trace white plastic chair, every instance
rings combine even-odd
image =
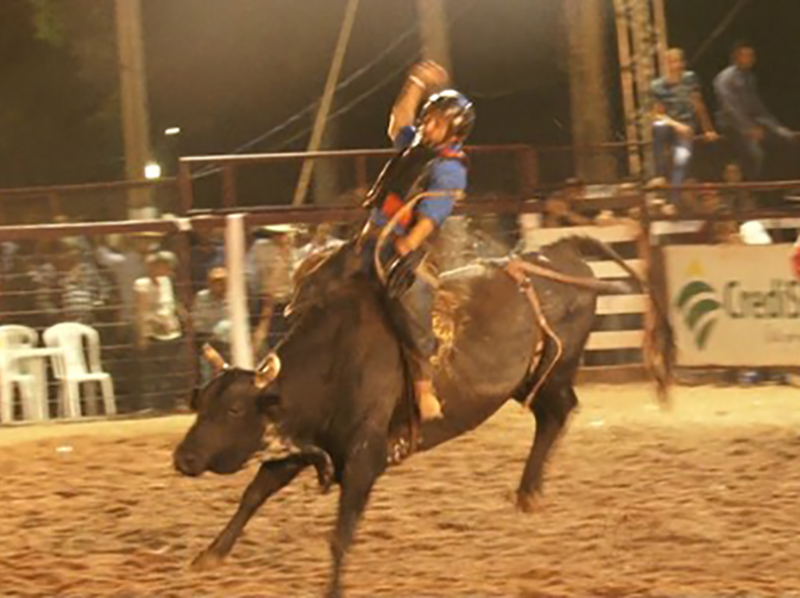
[[[88,414],[97,414],[97,401],[94,382],[100,385],[106,415],[116,414],[116,406],[111,376],[102,370],[100,362],[100,336],[94,328],[80,323],[66,322],[53,325],[45,331],[43,337],[47,346],[61,349],[61,353],[53,356],[52,361],[55,376],[59,381],[59,404],[61,412],[67,418],[81,417],[81,383],[92,383],[87,386],[86,402]]]
[[[23,419],[40,420],[47,418],[47,400],[44,359],[36,354],[36,348],[39,340],[37,332],[31,328],[19,325],[0,325],[0,423],[10,423],[13,419],[13,406],[15,386],[20,394]]]

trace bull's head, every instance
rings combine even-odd
[[[321,305],[328,299],[350,288],[350,279],[360,271],[362,263],[362,257],[354,247],[354,242],[350,242],[336,249],[312,255],[303,262],[295,274],[295,289],[291,299],[285,310],[285,315],[290,316],[302,313],[310,308]]]
[[[174,453],[174,464],[177,470],[186,475],[196,476],[208,471],[220,474],[234,473],[239,470],[263,447],[265,431],[279,403],[279,398],[272,384],[280,371],[280,361],[274,353],[268,356],[255,372],[229,367],[221,356],[207,344],[204,348],[204,355],[214,370],[215,376],[206,386],[196,392],[192,400],[192,407],[197,413],[196,420]]]

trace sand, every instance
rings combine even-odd
[[[536,514],[518,514],[509,497],[518,482],[532,439],[533,417],[510,404],[479,430],[391,470],[378,484],[349,561],[345,581],[349,596],[504,596],[530,598],[565,596],[738,596],[800,596],[800,390],[786,387],[677,389],[672,413],[658,410],[649,386],[580,387],[582,406],[550,464],[545,495]],[[0,437],[0,596],[92,597],[321,596],[329,570],[328,538],[335,513],[337,494],[319,495],[313,472],[307,472],[262,508],[224,565],[211,573],[190,572],[188,562],[218,533],[233,512],[253,468],[228,477],[181,478],[171,468],[171,451],[192,420],[182,416],[154,420],[3,428]]]

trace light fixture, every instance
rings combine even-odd
[[[144,175],[146,179],[151,180],[160,179],[162,172],[161,166],[155,162],[150,162],[145,165],[144,171]]]

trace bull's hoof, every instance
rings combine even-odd
[[[191,563],[191,569],[196,572],[205,572],[210,571],[220,566],[223,562],[224,558],[209,550],[205,550],[199,554]]]
[[[530,514],[540,510],[541,502],[537,493],[531,494],[516,492],[516,506],[518,511],[526,514]]]

